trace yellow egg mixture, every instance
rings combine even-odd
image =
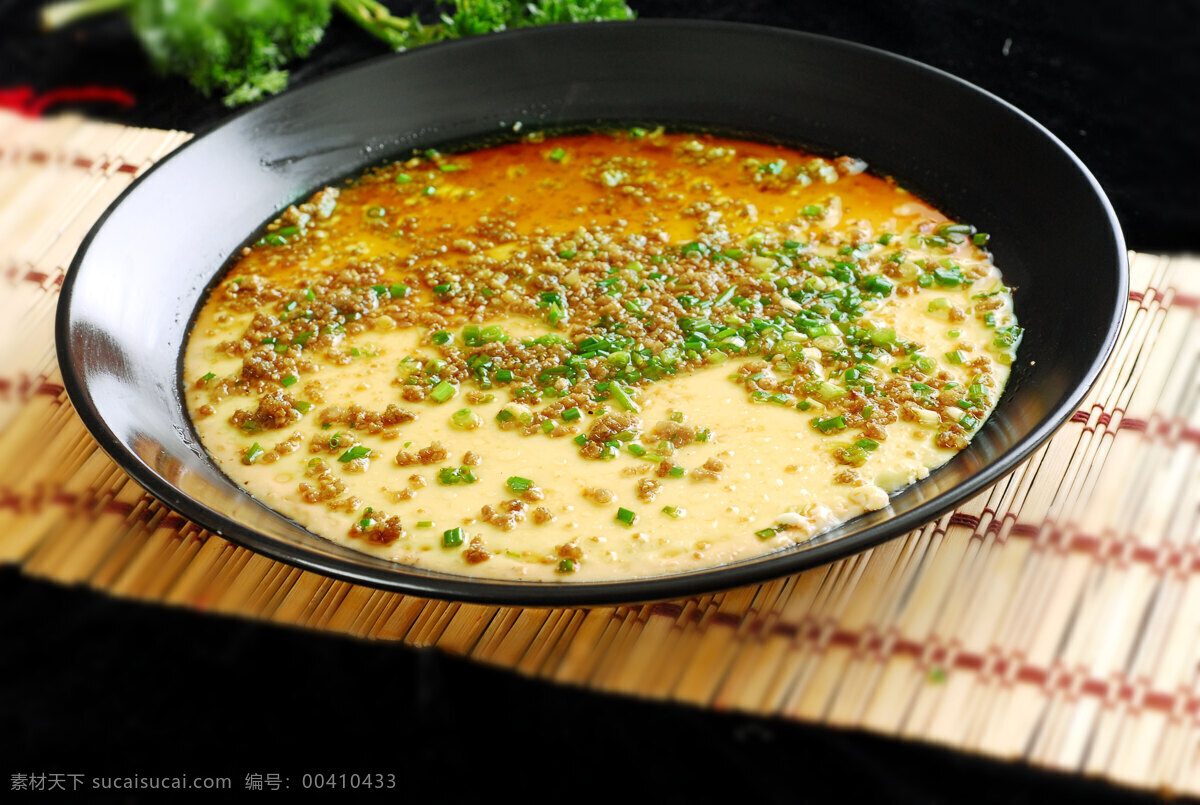
[[[468,575],[548,581],[597,580],[650,576],[723,564],[800,543],[857,514],[887,506],[888,493],[923,477],[963,448],[996,404],[1020,339],[1009,291],[985,250],[988,236],[945,216],[852,158],[826,159],[780,146],[701,135],[629,130],[542,137],[461,153],[425,153],[369,172],[288,209],[237,261],[198,313],[186,350],[184,378],[188,407],[204,444],[226,473],[259,499],[323,537],[400,563]]]

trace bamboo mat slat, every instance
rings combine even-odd
[[[64,393],[53,350],[53,321],[58,289],[80,240],[107,206],[139,173],[189,138],[187,133],[128,128],[69,117],[35,121],[0,112],[0,560],[30,575],[122,596],[444,651],[554,682],[616,693],[872,731],[1163,791],[1200,795],[1200,259],[1132,254],[1130,306],[1115,353],[1073,420],[1011,475],[933,523],[863,554],[761,585],[651,605],[576,609],[525,609],[433,601],[361,587],[284,565],[222,540],[166,508],[125,475],[87,434]]]

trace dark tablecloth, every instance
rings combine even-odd
[[[428,792],[452,800],[510,792],[519,797],[578,800],[812,802],[1024,802],[1082,798],[1102,802],[1150,799],[1097,782],[864,734],[607,696],[550,685],[433,653],[130,603],[27,579],[10,568],[0,575],[0,774],[42,773],[230,775],[240,790],[247,774],[286,774],[295,791],[304,772],[396,772],[400,789],[382,793],[400,801]],[[849,39],[914,58],[958,75],[1008,100],[1044,124],[1084,160],[1110,195],[1131,248],[1144,251],[1200,251],[1200,126],[1200,3],[1143,4],[1014,0],[876,0],[842,4],[645,0],[631,4],[644,17],[689,17],[771,24]],[[152,77],[123,22],[104,19],[50,36],[37,33],[34,2],[0,0],[0,89],[26,83],[38,91],[87,83],[125,87],[137,100],[129,110],[98,102],[74,107],[93,116],[131,124],[205,131],[231,114],[223,105],[197,96],[185,83]],[[381,52],[374,41],[338,20],[312,58],[293,69],[294,84]]]

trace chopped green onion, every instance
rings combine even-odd
[[[581,416],[581,410],[577,407],[572,407],[563,411],[561,415],[562,419],[568,422],[578,420]]]
[[[862,284],[864,289],[883,296],[890,295],[896,284],[885,276],[878,274],[873,274],[864,278]]]
[[[436,402],[443,403],[455,396],[458,387],[449,381],[443,380],[432,389],[430,395]]]
[[[685,472],[684,467],[676,466],[672,466],[669,471],[669,476],[673,478],[680,478],[684,476]]]
[[[632,526],[637,519],[637,515],[632,511],[623,507],[618,509],[618,510],[614,518],[626,526]]]
[[[777,535],[777,532],[775,528],[765,528],[754,532],[755,536],[761,539],[768,539]]]
[[[557,568],[558,572],[563,573],[570,573],[576,571],[576,563],[574,559],[570,558],[564,558],[559,561]]]
[[[470,430],[478,427],[482,422],[481,418],[469,408],[463,408],[453,413],[451,417],[451,425],[456,428],[464,430]]]
[[[949,363],[959,365],[964,363],[965,357],[961,350],[955,350],[945,354],[945,357]]]
[[[961,271],[961,269],[956,266],[951,268],[940,268],[934,269],[933,274],[935,280],[939,285],[947,287],[956,287],[965,283],[966,280]]]
[[[289,387],[293,385],[298,382],[298,378],[293,375],[288,375],[283,377],[280,381],[281,385],[285,387]]]
[[[855,445],[869,451],[873,451],[879,447],[879,442],[873,439],[867,437],[863,437],[855,442]]]
[[[310,401],[297,401],[294,406],[296,410],[303,414],[308,413],[312,409],[313,405]]]
[[[433,521],[425,520],[416,522],[416,528],[429,528],[433,526]]]
[[[242,461],[243,464],[250,465],[256,462],[261,456],[265,454],[265,450],[256,442],[249,448],[243,456]]]
[[[406,173],[399,173],[396,177],[395,181],[400,184],[406,184],[412,181],[412,177]]]
[[[535,483],[530,479],[518,476],[512,476],[507,479],[506,484],[513,492],[524,492],[529,490]]]
[[[811,392],[825,402],[831,402],[847,395],[847,390],[831,383],[823,380],[810,385],[812,387],[806,386],[806,390],[811,388]]]
[[[662,508],[662,513],[673,519],[678,519],[686,514],[685,510],[680,507],[669,505]]]
[[[368,457],[370,453],[370,448],[363,445],[355,445],[343,453],[337,460],[342,463],[348,463],[355,460]]]
[[[627,390],[618,381],[613,381],[610,385],[610,390],[613,396],[622,406],[625,410],[637,412],[640,411],[640,407],[630,396]]]
[[[818,418],[812,420],[814,426],[823,433],[830,433],[844,429],[847,426],[843,414],[822,420]]]
[[[549,153],[548,157],[551,161],[560,162],[566,157],[566,152],[563,148],[559,147]]]
[[[212,379],[216,378],[216,374],[210,371],[201,377],[200,381],[206,383]]]
[[[439,470],[437,477],[438,483],[445,485],[470,484],[478,482],[478,479],[467,465],[458,468],[452,467],[444,467]]]
[[[461,527],[457,527],[444,531],[442,539],[442,546],[445,548],[450,548],[462,545],[464,541],[464,534]]]
[[[895,344],[897,340],[897,335],[895,330],[890,328],[871,329],[868,334],[868,338],[874,346],[881,347],[886,347]]]
[[[613,352],[607,357],[606,361],[610,366],[617,367],[627,366],[630,361],[630,355],[627,351],[619,350]]]
[[[856,444],[852,445],[841,445],[835,448],[833,452],[834,459],[840,463],[855,467],[859,467],[867,461],[868,457],[867,449],[859,445]]]

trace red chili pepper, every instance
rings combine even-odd
[[[134,96],[121,88],[92,85],[58,88],[38,95],[31,86],[22,85],[8,88],[0,88],[0,107],[8,108],[30,117],[39,117],[50,106],[66,103],[99,102],[112,103],[128,109],[136,104]]]

